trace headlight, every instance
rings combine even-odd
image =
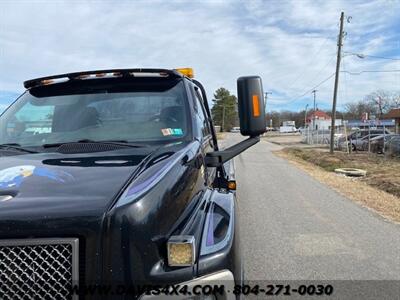
[[[168,241],[167,245],[168,251],[168,262],[169,266],[177,267],[181,267],[190,266],[194,265],[195,259],[195,240],[194,236],[172,236]]]

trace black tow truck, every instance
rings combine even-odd
[[[225,299],[235,297],[226,291],[217,294],[201,287],[218,282],[230,287],[243,281],[243,268],[239,246],[238,223],[236,215],[236,184],[230,160],[259,141],[259,135],[266,131],[261,78],[254,76],[238,78],[238,108],[241,132],[247,139],[224,150],[219,149],[204,86],[193,78],[193,71],[189,68],[175,70],[157,69],[120,69],[71,73],[29,80],[24,83],[26,90],[0,117],[0,299],[91,299],[120,297],[124,299],[157,299],[165,295],[159,290],[167,284],[188,288],[197,286],[197,293],[183,295],[182,290],[172,293],[172,298],[193,299]],[[139,287],[147,287],[152,293]]]

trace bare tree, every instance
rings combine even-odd
[[[370,94],[365,97],[365,102],[376,108],[376,111],[380,119],[381,117],[382,119],[383,114],[388,112],[390,109],[390,102],[389,95],[386,91],[380,90],[379,90]]]
[[[375,104],[369,101],[362,100],[358,100],[360,101],[349,103],[348,102],[345,106],[345,118],[348,119],[360,119],[363,113],[374,114],[378,112],[377,108]]]
[[[365,97],[365,101],[376,107],[379,118],[382,118],[382,116],[390,111],[390,109],[399,107],[400,103],[400,91],[396,92],[392,92],[383,90],[378,90],[370,94]]]
[[[394,93],[394,94],[391,101],[392,102],[391,105],[392,107],[390,108],[400,108],[400,91],[396,93]]]
[[[392,92],[383,90],[378,90],[364,97],[364,99],[354,102],[345,104],[345,108],[344,117],[347,119],[357,119],[361,118],[362,114],[367,113],[370,115],[376,115],[380,119],[393,108],[397,108],[400,107],[400,91],[396,92]]]

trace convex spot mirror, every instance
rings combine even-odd
[[[264,100],[264,96],[261,77],[257,76],[247,76],[238,78],[237,82],[238,102],[241,135],[253,137],[263,134],[266,130],[265,107]]]

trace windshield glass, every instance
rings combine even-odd
[[[104,141],[153,142],[162,142],[182,138],[188,134],[187,117],[187,108],[183,82],[181,81],[164,89],[156,88],[151,92],[151,87],[146,90],[135,91],[111,92],[107,90],[93,92],[75,93],[66,95],[34,96],[32,92],[27,92],[0,117],[0,144],[17,144],[23,146],[41,146],[46,144],[76,142],[81,140]]]

